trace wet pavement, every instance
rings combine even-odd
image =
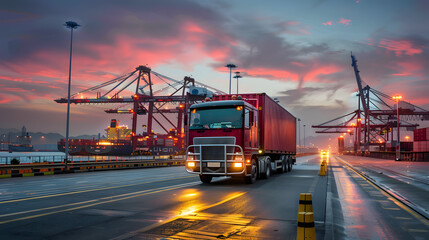
[[[338,231],[336,235],[346,239],[427,239],[429,232],[429,225],[427,220],[413,211],[360,175],[353,169],[343,164],[344,159],[350,160],[350,157],[332,157],[329,165],[336,182],[336,195],[339,200],[342,211],[336,213],[335,217],[343,220],[343,224],[339,223],[342,232]],[[354,158],[354,160],[364,165],[365,159],[359,158]],[[351,160],[350,162],[356,163]]]
[[[424,239],[429,234],[427,221],[409,209],[360,175],[346,164],[354,164],[353,159],[342,156],[338,158],[332,155],[329,160],[327,176],[319,176],[321,155],[299,157],[292,172],[274,175],[266,180],[259,180],[254,184],[248,185],[237,179],[219,178],[210,184],[202,184],[197,176],[186,173],[184,167],[176,167],[98,172],[0,180],[0,239],[198,239],[296,239],[299,193],[313,193],[313,206],[317,239]]]

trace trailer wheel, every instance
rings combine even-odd
[[[251,168],[251,176],[246,176],[245,178],[245,182],[248,184],[252,184],[256,181],[257,177],[257,168],[256,163],[254,159],[252,159]]]
[[[271,165],[269,161],[266,166],[265,174],[264,172],[262,176],[264,179],[268,179],[271,175]]]
[[[287,164],[287,171],[290,172],[292,171],[292,168],[293,164],[291,159],[288,159]]]
[[[213,177],[209,175],[199,175],[201,182],[209,184],[207,183],[210,183]]]

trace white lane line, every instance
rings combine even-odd
[[[0,215],[0,217],[4,217],[34,212],[54,209],[56,208],[65,207],[90,203],[91,204],[76,207],[38,214],[36,215],[32,215],[19,218],[0,221],[0,225],[3,224],[30,219],[41,217],[58,213],[71,211],[103,204],[125,200],[150,194],[162,192],[201,184],[200,180],[195,182],[193,182],[169,186],[152,189],[123,194],[100,198],[87,201],[80,202],[69,204],[44,208],[25,211],[13,213],[8,214]]]

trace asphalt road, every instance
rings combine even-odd
[[[1,179],[0,184],[0,239],[198,239],[295,239],[296,235],[299,194],[309,192],[313,194],[313,205],[317,239],[427,239],[428,231],[428,222],[376,187],[343,163],[345,159],[334,157],[329,158],[328,176],[318,176],[321,156],[316,155],[298,158],[292,172],[284,174],[277,174],[266,180],[258,180],[255,184],[249,185],[237,180],[222,177],[209,184],[202,184],[197,176],[186,173],[184,167],[173,167],[95,172],[22,178]]]
[[[413,165],[413,163],[398,163],[396,166],[394,161],[390,161],[357,157],[341,156],[339,157],[335,156],[330,159],[329,166],[332,178],[335,178],[335,184],[333,188],[328,190],[328,203],[333,203],[333,207],[328,209],[333,209],[333,221],[336,228],[333,229],[335,238],[343,239],[428,239],[429,233],[429,221],[409,208],[401,202],[397,200],[391,195],[379,188],[378,185],[387,183],[385,178],[383,182],[379,177],[373,181],[367,180],[369,171],[377,171],[381,166],[385,169],[398,168],[404,164]],[[403,185],[389,184],[389,189],[395,191]],[[428,192],[421,190],[421,195],[428,195]],[[344,162],[350,163],[353,168],[348,167]],[[418,163],[415,165],[428,165],[429,163]],[[414,188],[413,184],[408,184],[409,188]],[[366,175],[361,175],[357,173],[363,173]]]
[[[318,176],[320,160],[317,155],[299,158],[291,173],[273,175],[269,180],[259,180],[254,184],[248,185],[240,181],[226,178],[217,179],[211,185],[202,184],[197,176],[186,173],[184,167],[176,167],[111,171],[1,180],[0,191],[0,239],[127,239],[131,238],[146,239],[185,235],[191,235],[194,239],[199,237],[205,239],[211,236],[235,238],[252,237],[258,239],[294,239],[296,235],[296,224],[298,209],[299,193],[312,192],[317,234],[322,240],[324,233],[325,203],[327,178]]]

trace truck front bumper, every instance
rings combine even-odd
[[[189,145],[186,152],[186,168],[187,172],[195,174],[218,176],[248,175],[246,169],[246,163],[243,150],[240,145],[218,144],[206,144],[202,145]],[[233,149],[233,151],[227,151]]]

